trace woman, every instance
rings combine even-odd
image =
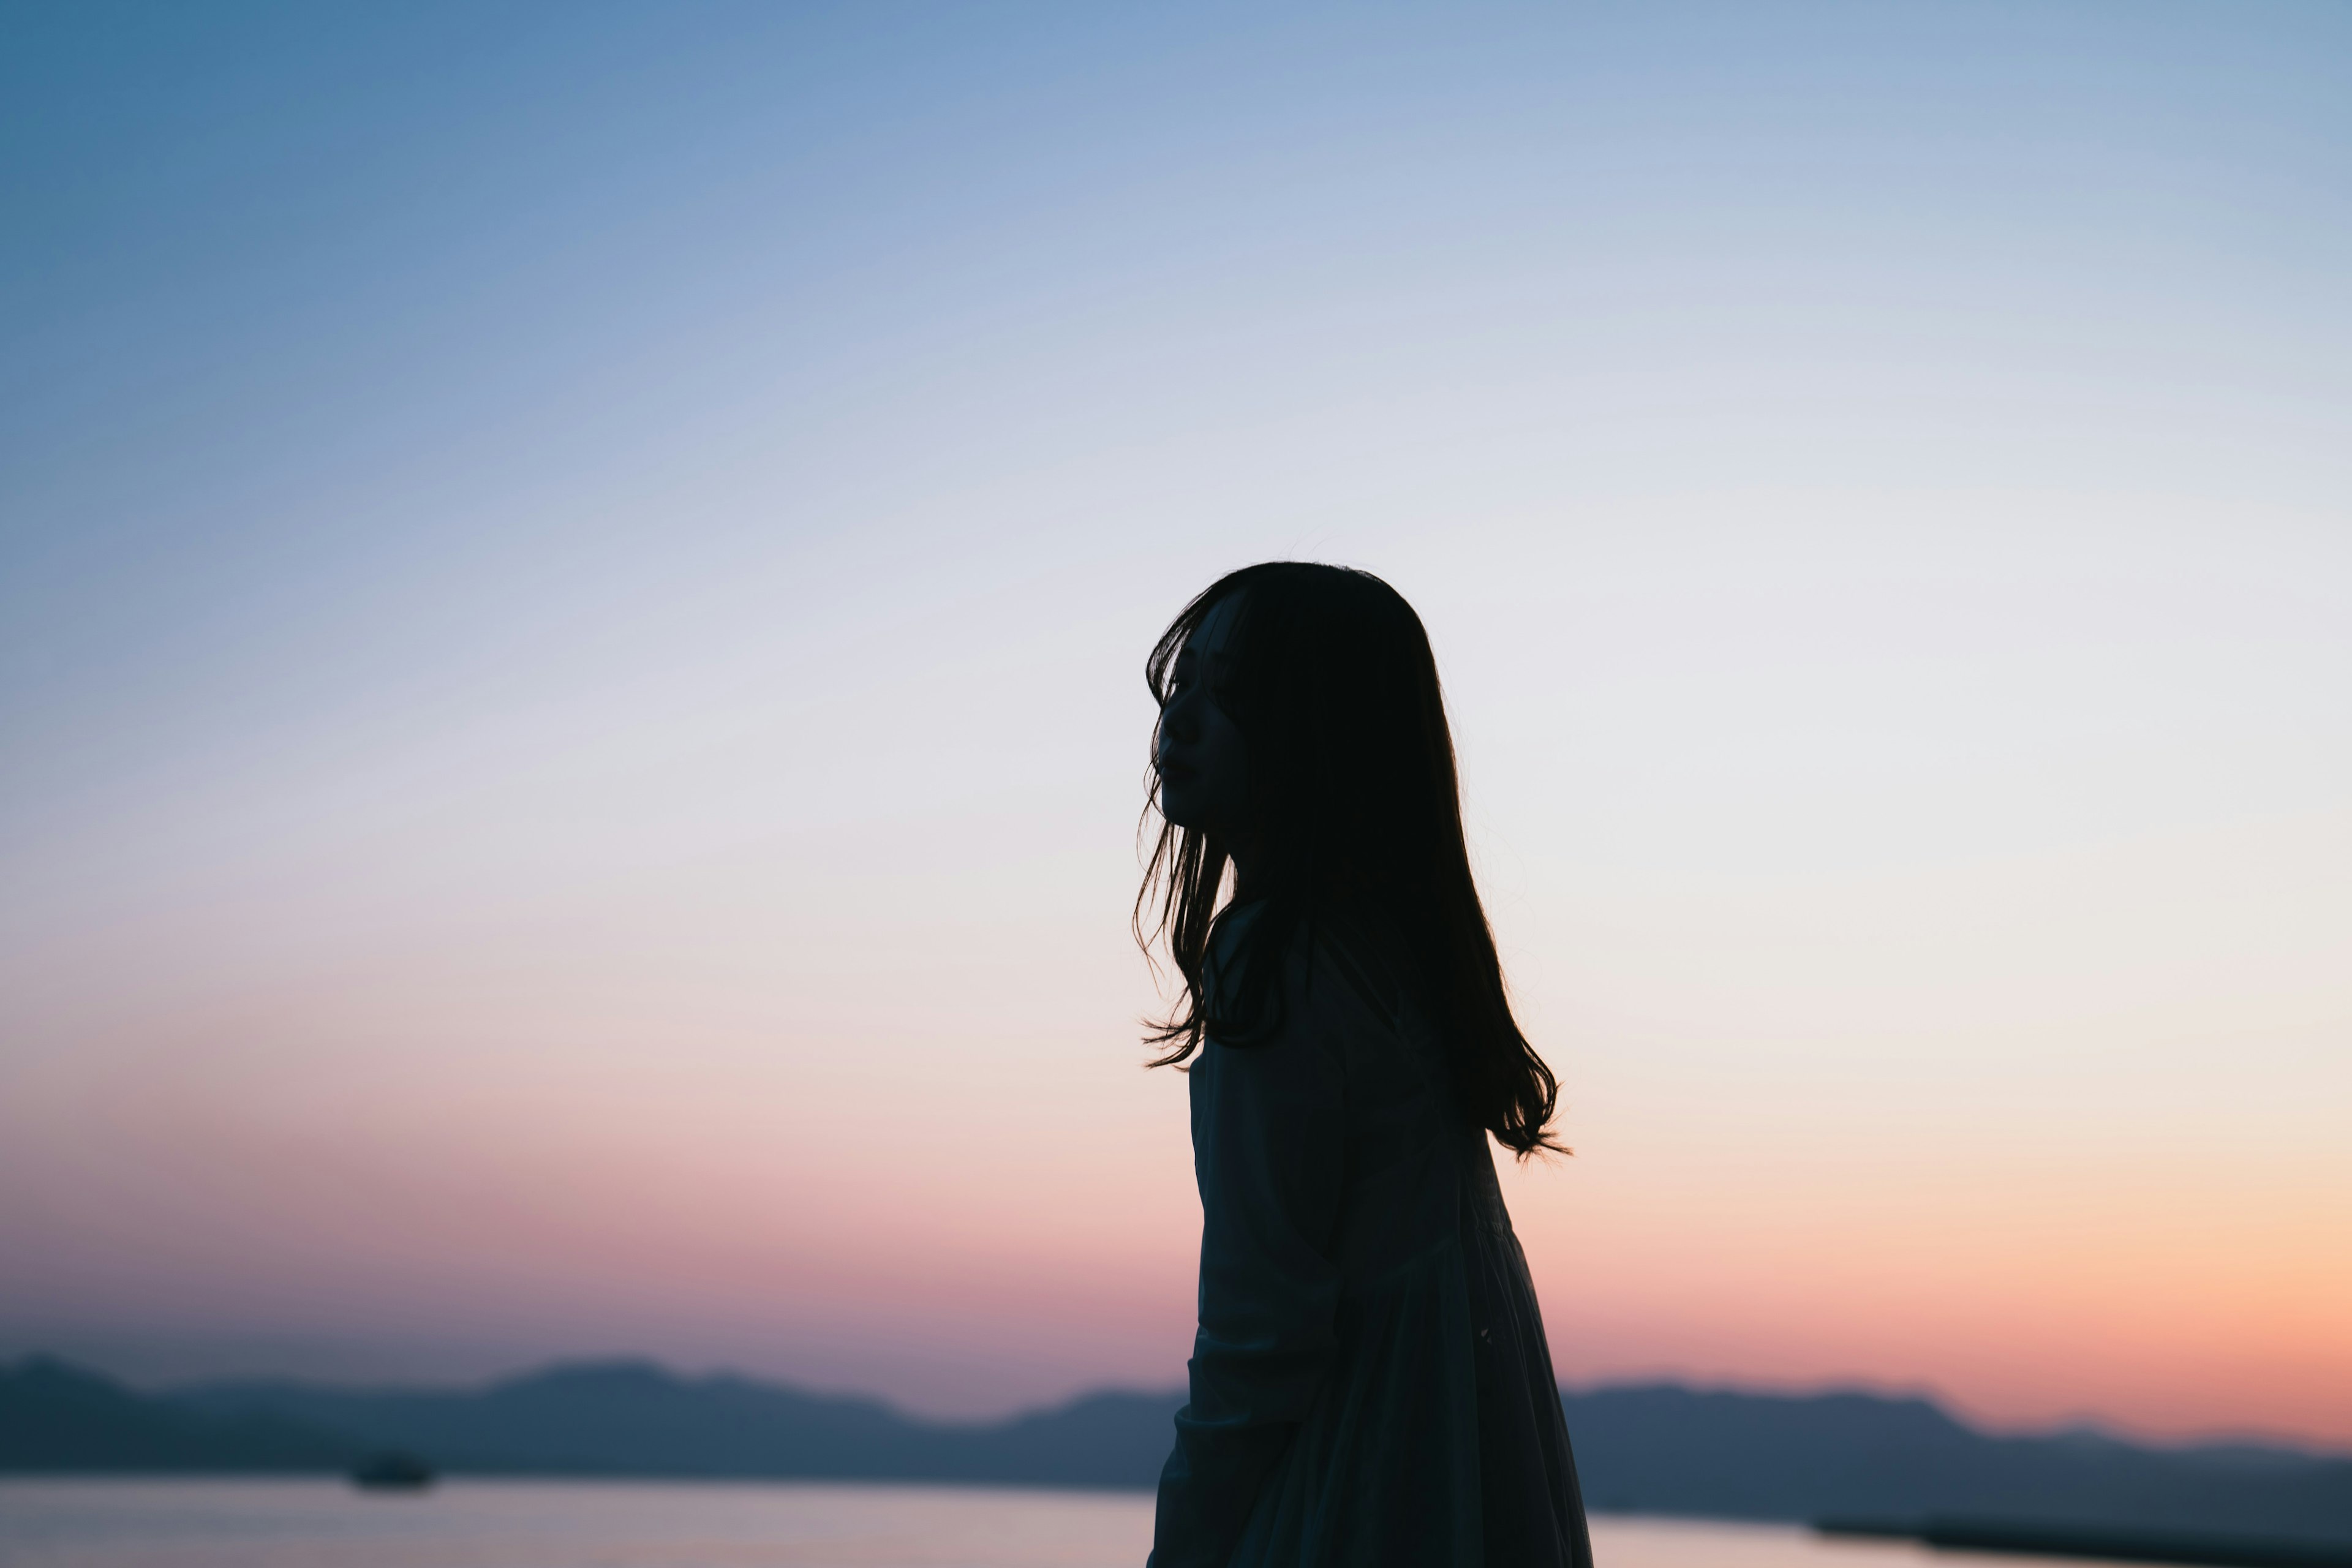
[[[1427,635],[1409,605],[1376,576],[1326,565],[1276,562],[1229,574],[1193,600],[1158,641],[1146,670],[1160,709],[1153,760],[1163,826],[1137,907],[1139,939],[1165,935],[1184,993],[1155,1042],[1189,1072],[1195,1167],[1203,1209],[1198,1333],[1175,1447],[1161,1477],[1151,1567],[1584,1568],[1591,1563],[1581,1506],[1538,1308],[1493,1173],[1489,1132],[1521,1157],[1547,1148],[1557,1083],[1516,1026],[1466,857],[1450,736]]]

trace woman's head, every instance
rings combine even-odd
[[[1557,1084],[1512,1019],[1492,939],[1467,865],[1453,750],[1434,660],[1419,616],[1386,583],[1366,573],[1316,563],[1270,563],[1228,574],[1187,605],[1151,650],[1146,677],[1162,714],[1155,735],[1154,773],[1164,822],[1138,904],[1138,928],[1157,888],[1157,924],[1187,985],[1182,1005],[1154,1039],[1173,1047],[1161,1061],[1180,1062],[1198,1048],[1210,1022],[1201,976],[1228,864],[1238,866],[1242,893],[1266,905],[1248,941],[1287,943],[1299,929],[1373,919],[1402,939],[1437,1016],[1465,1110],[1522,1154],[1544,1146]],[[1262,978],[1279,964],[1249,965]],[[1276,1007],[1278,997],[1243,998]]]

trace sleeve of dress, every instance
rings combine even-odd
[[[1196,1173],[1203,1212],[1198,1330],[1190,1368],[1190,1401],[1176,1417],[1177,1441],[1160,1479],[1151,1568],[1223,1568],[1244,1531],[1257,1496],[1315,1398],[1334,1360],[1339,1276],[1331,1257],[1344,1178],[1343,1077],[1339,1060],[1307,999],[1293,990],[1283,1028],[1265,1043],[1241,1047],[1208,1043],[1192,1072],[1192,1123]]]

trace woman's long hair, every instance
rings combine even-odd
[[[1235,994],[1212,996],[1204,978],[1232,848],[1204,832],[1162,821],[1136,904],[1134,931],[1147,952],[1163,935],[1184,987],[1179,1005],[1148,1039],[1169,1049],[1150,1065],[1182,1064],[1213,1029],[1220,1042],[1245,1046],[1279,1025],[1281,958],[1304,928],[1310,937],[1369,926],[1392,932],[1439,1026],[1462,1110],[1520,1156],[1561,1147],[1547,1132],[1558,1100],[1557,1079],[1517,1027],[1466,855],[1455,763],[1436,667],[1422,621],[1399,594],[1371,574],[1323,564],[1278,561],[1226,574],[1189,603],[1154,645],[1145,669],[1154,699],[1166,706],[1175,657],[1214,606],[1238,595],[1224,675],[1212,695],[1245,741],[1253,842],[1251,900],[1259,910],[1240,937]]]

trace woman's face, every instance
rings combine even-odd
[[[1230,595],[1213,606],[1179,652],[1172,667],[1170,693],[1159,719],[1155,751],[1162,816],[1177,826],[1208,833],[1229,842],[1241,835],[1246,825],[1248,796],[1245,748],[1243,736],[1216,700],[1215,692],[1231,672],[1228,661],[1237,596]]]

